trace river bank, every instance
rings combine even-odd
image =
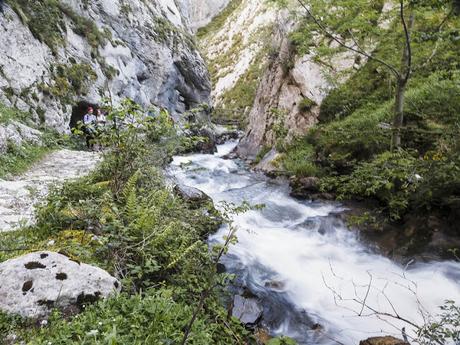
[[[229,143],[220,146],[216,155],[200,154],[174,157],[170,172],[180,182],[202,190],[211,197],[217,205],[221,202],[264,204],[263,210],[253,210],[235,217],[233,221],[238,228],[238,243],[231,247],[228,254],[222,261],[228,272],[236,274],[235,290],[249,290],[263,308],[260,324],[267,328],[272,335],[286,335],[295,339],[301,344],[354,344],[372,335],[394,335],[401,338],[401,328],[406,325],[402,321],[383,317],[367,310],[366,317],[359,316],[362,304],[383,312],[394,313],[391,305],[415,323],[422,323],[424,311],[434,315],[447,297],[457,301],[460,296],[460,290],[456,282],[460,274],[460,264],[450,261],[419,263],[404,266],[381,255],[361,241],[358,235],[349,229],[341,217],[346,208],[341,204],[334,202],[295,200],[289,196],[289,187],[285,181],[272,180],[259,173],[250,172],[242,161],[222,159],[236,143]],[[218,233],[210,238],[210,243],[220,243],[227,230],[223,227]],[[418,300],[423,301],[424,309],[420,311]],[[369,296],[364,297],[369,288]]]

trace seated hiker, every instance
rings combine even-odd
[[[86,142],[88,149],[92,149],[94,145],[95,131],[96,122],[96,118],[93,113],[93,108],[89,107],[86,114],[84,115],[83,120],[83,125],[84,123],[83,130],[86,135]]]
[[[105,114],[100,110],[102,109],[97,109],[96,114],[96,121],[97,125],[102,127],[106,125],[107,122]]]

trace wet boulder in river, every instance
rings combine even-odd
[[[209,202],[213,200],[206,194],[200,190],[199,189],[182,184],[178,184],[174,186],[174,192],[181,198],[185,201],[193,205],[200,206],[208,202]]]
[[[301,198],[310,196],[311,194],[315,194],[319,192],[319,179],[316,177],[300,177],[302,178],[293,177],[290,181],[290,185],[292,189],[291,196]]]
[[[121,286],[118,280],[102,269],[82,263],[76,262],[61,254],[53,252],[44,251],[32,253],[8,260],[0,264],[0,310],[6,313],[18,315],[29,318],[38,318],[47,317],[53,308],[58,308],[67,315],[78,313],[84,305],[109,296],[120,290]]]
[[[197,142],[193,150],[193,151],[205,154],[213,154],[217,152],[217,145],[216,147],[217,140],[216,135],[213,130],[207,127],[203,127],[201,128],[192,130],[191,135],[202,139],[198,142]]]
[[[391,336],[387,336],[383,337],[375,337],[364,340],[360,342],[360,345],[410,345],[409,343]]]
[[[245,298],[239,295],[235,295],[233,303],[232,316],[238,318],[242,323],[247,324],[256,324],[262,316],[263,310],[259,302],[256,298]]]

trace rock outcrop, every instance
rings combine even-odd
[[[189,25],[192,31],[194,32],[210,23],[214,17],[218,14],[229,4],[230,0],[185,0],[185,12],[188,14],[185,16],[189,18]]]
[[[279,155],[275,152],[266,149],[274,148],[279,138],[287,142],[304,133],[316,123],[320,106],[327,93],[332,87],[330,80],[331,74],[354,65],[354,57],[349,54],[340,55],[334,62],[334,71],[315,61],[313,52],[306,55],[296,54],[288,35],[297,27],[288,10],[281,10],[262,0],[243,0],[236,6],[231,2],[233,10],[215,32],[209,32],[201,41],[203,52],[209,64],[213,82],[212,96],[215,109],[214,116],[217,120],[234,118],[241,124],[247,124],[246,131],[236,151],[240,157],[254,161],[262,149],[270,154],[258,168],[262,170],[277,170],[270,162]]]
[[[210,32],[201,40],[200,44],[204,55],[209,64],[213,80],[212,91],[212,95],[214,106],[220,108],[226,108],[225,111],[232,111],[227,107],[232,107],[226,99],[226,94],[236,87],[238,81],[246,77],[249,70],[256,65],[263,65],[262,61],[258,60],[261,51],[264,47],[267,40],[266,34],[277,17],[275,9],[267,5],[266,0],[241,0],[234,10],[228,16],[216,32]]]
[[[314,60],[314,53],[302,56],[296,55],[290,42],[289,34],[296,26],[282,12],[272,32],[273,44],[273,50],[276,54],[269,56],[268,66],[265,71],[259,84],[255,100],[249,115],[249,124],[244,135],[237,149],[239,156],[249,159],[253,161],[263,147],[274,147],[279,139],[289,142],[295,137],[303,134],[317,122],[320,105],[333,85],[329,81],[329,77],[339,71],[352,66],[355,60],[349,54],[345,54],[337,59],[334,71],[327,69]]]
[[[122,289],[119,281],[102,269],[74,261],[63,255],[52,252],[35,252],[14,259],[8,260],[0,264],[0,310],[7,313],[14,314],[29,318],[37,318],[46,317],[53,308],[58,308],[66,313],[73,314],[79,312],[84,305],[109,296]]]
[[[27,126],[17,121],[11,121],[10,123],[0,124],[0,154],[4,153],[8,150],[8,145],[22,146],[24,142],[26,143],[41,145],[41,132],[33,128]]]
[[[64,0],[47,9],[42,1],[28,2],[7,1],[0,19],[0,102],[29,113],[34,121],[62,131],[67,129],[72,113],[72,105],[82,102],[97,104],[103,97],[112,96],[115,102],[128,96],[144,107],[155,106],[167,108],[171,113],[178,115],[190,108],[210,101],[210,83],[206,66],[196,48],[188,26],[189,18],[185,18],[190,5],[186,0],[180,1],[105,0],[101,1]]]

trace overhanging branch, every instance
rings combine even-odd
[[[342,47],[359,54],[366,57],[370,60],[373,60],[385,66],[395,75],[398,80],[401,76],[397,69],[393,66],[385,61],[372,55],[361,49],[357,45],[357,48],[348,45],[338,38],[327,29],[319,19],[315,17],[303,0],[296,0],[300,5],[307,13],[311,17],[315,23],[320,29],[321,31],[337,43]]]

